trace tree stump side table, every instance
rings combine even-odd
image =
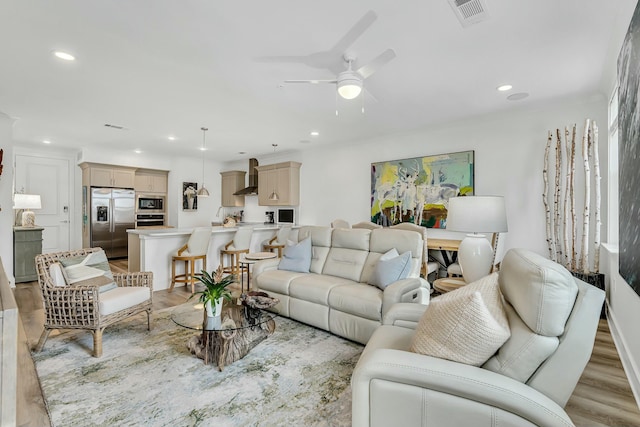
[[[185,328],[201,331],[201,333],[190,338],[187,345],[192,354],[203,360],[205,364],[215,364],[220,371],[226,366],[244,357],[257,345],[275,331],[275,318],[278,314],[247,306],[238,306],[230,304],[223,307],[220,319],[217,323],[206,317],[202,304],[184,304],[175,309],[170,318],[178,325]]]

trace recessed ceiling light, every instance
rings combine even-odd
[[[45,144],[51,144],[51,141],[49,140],[43,140],[42,142]]]
[[[241,155],[243,155],[247,153],[245,151],[241,151],[237,153]]]
[[[317,131],[311,131],[310,134],[312,136],[319,136],[319,132]]]
[[[199,150],[202,151],[206,151],[208,150],[204,147],[200,147]]]
[[[528,97],[529,95],[528,93],[522,92],[520,93],[516,93],[508,96],[507,99],[507,100],[512,101],[516,101],[524,99]]]
[[[170,135],[169,137],[168,135],[168,140],[172,141],[176,140],[176,137],[172,135]]]
[[[139,154],[143,153],[142,152],[140,149],[136,149],[135,151],[134,149],[134,153]]]
[[[76,58],[72,55],[66,52],[60,51],[54,51],[53,53],[57,58],[62,59],[68,61],[74,61]]]
[[[500,85],[502,86],[497,87],[497,90],[502,92],[511,90],[513,87],[512,85],[506,84],[504,85]]]

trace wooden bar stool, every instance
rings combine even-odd
[[[172,292],[176,282],[179,283],[191,284],[191,292],[195,293],[195,285],[197,278],[201,276],[201,273],[196,273],[196,260],[202,260],[202,270],[206,270],[206,259],[212,230],[208,227],[204,227],[194,229],[186,245],[182,246],[172,258],[171,284],[168,292]],[[176,261],[184,261],[184,274],[180,274],[176,275]]]
[[[220,259],[223,267],[223,271],[239,277],[240,269],[240,265],[239,263],[241,254],[249,253],[250,243],[253,231],[252,227],[242,227],[237,230],[233,238],[233,240],[226,244],[220,252]],[[229,264],[225,266],[225,256],[229,258]]]
[[[275,248],[277,251],[277,257],[281,259],[283,249],[285,246],[289,235],[291,231],[291,226],[282,226],[278,231],[274,237],[268,241],[268,243],[264,244],[263,247],[265,251],[272,252]]]

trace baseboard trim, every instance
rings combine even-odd
[[[614,315],[607,301],[607,319],[612,338],[619,355],[637,405],[640,409],[640,371],[634,360],[629,355],[624,337],[620,334]]]

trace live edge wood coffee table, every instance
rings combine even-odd
[[[204,360],[204,364],[216,364],[220,372],[226,366],[244,357],[254,347],[274,332],[276,314],[268,311],[243,305],[225,304],[221,316],[216,324],[215,318],[207,318],[202,304],[184,304],[176,308],[171,315],[171,319],[179,326],[202,332],[198,335],[194,336],[188,341],[187,346],[191,353]]]

